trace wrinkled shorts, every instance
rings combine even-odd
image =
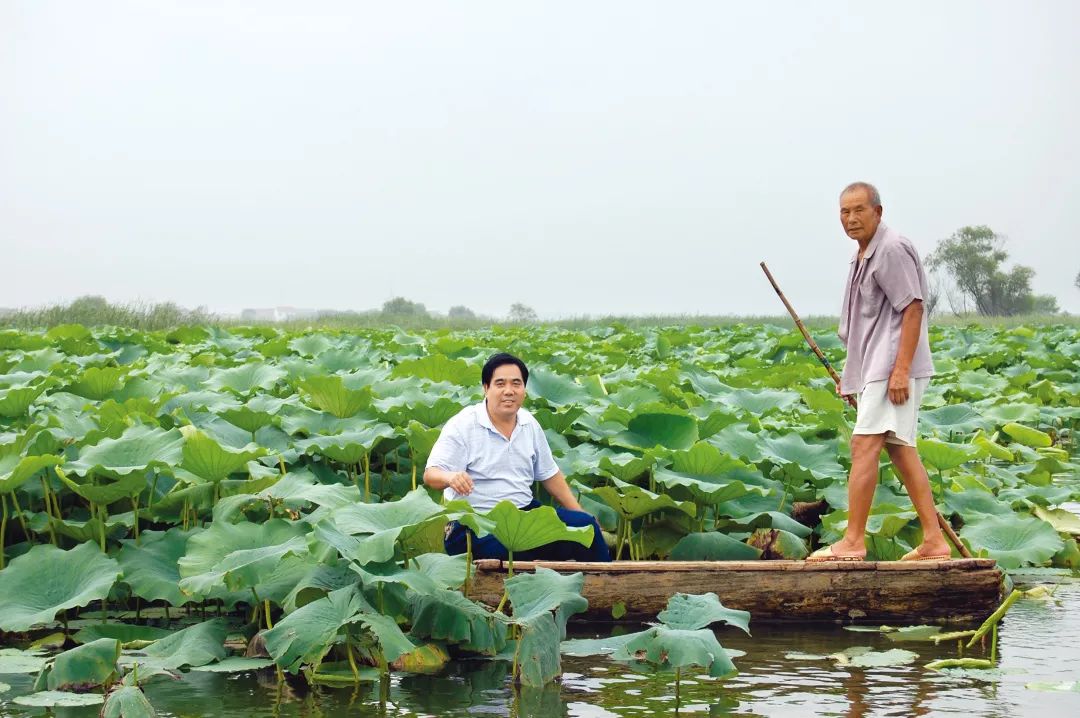
[[[910,446],[916,446],[918,415],[923,395],[930,381],[930,377],[912,378],[909,382],[909,398],[904,404],[895,405],[888,399],[888,381],[869,382],[857,399],[857,418],[853,433],[867,435],[886,434],[886,443]]]

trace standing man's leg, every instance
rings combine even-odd
[[[917,512],[923,531],[923,541],[915,551],[920,556],[948,556],[952,552],[938,524],[937,512],[928,476],[915,447],[906,445],[887,443],[886,448],[893,464],[897,470]]]
[[[853,434],[851,438],[851,470],[848,481],[848,523],[843,538],[836,543],[814,552],[807,560],[814,561],[824,561],[837,559],[861,559],[865,557],[865,530],[879,474],[879,460],[881,451],[885,443],[886,434]]]

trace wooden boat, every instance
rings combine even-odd
[[[982,621],[1002,602],[1004,590],[1004,573],[992,559],[959,559],[943,561],[901,562],[833,562],[809,563],[802,561],[618,561],[613,563],[537,561],[514,561],[515,574],[542,566],[564,573],[585,572],[584,595],[590,603],[587,618],[613,620],[613,608],[621,602],[627,611],[622,620],[653,620],[674,593],[715,593],[726,607],[751,611],[753,621],[825,621],[847,623],[906,625],[914,623],[969,623]],[[499,602],[507,573],[506,562],[495,559],[475,560],[468,593],[470,597],[493,607]]]

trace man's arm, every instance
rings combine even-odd
[[[442,490],[448,487],[453,489],[457,493],[461,495],[467,495],[471,493],[473,488],[473,483],[467,472],[463,471],[452,472],[435,466],[429,466],[424,470],[423,480],[426,485],[434,489]]]
[[[583,509],[574,496],[567,482],[564,474],[559,470],[551,477],[541,482],[548,493],[563,507],[570,510],[582,511]]]
[[[896,360],[889,379],[888,388],[888,395],[891,402],[898,405],[905,403],[909,397],[910,367],[914,357],[920,334],[922,321],[924,313],[923,301],[919,299],[913,299],[903,311],[899,343]]]

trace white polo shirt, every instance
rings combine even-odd
[[[450,472],[467,471],[474,484],[473,493],[463,496],[448,487],[443,491],[447,500],[463,498],[479,511],[487,511],[503,500],[509,500],[519,507],[527,506],[533,499],[532,482],[548,480],[559,471],[542,428],[532,415],[524,408],[518,409],[516,425],[508,439],[495,428],[487,412],[485,401],[463,409],[446,423],[428,458],[427,467],[436,467]]]

